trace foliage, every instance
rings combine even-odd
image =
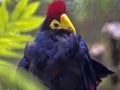
[[[37,9],[40,4],[40,3],[41,2],[37,1],[31,3],[27,2],[30,0],[19,0],[19,1],[15,6],[14,10],[11,13],[8,9],[6,0],[3,0],[1,5],[0,8],[0,57],[5,57],[18,58],[22,56],[20,53],[16,52],[16,50],[23,49],[25,47],[25,43],[33,39],[33,37],[29,35],[26,35],[26,32],[32,31],[38,28],[41,23],[42,22],[44,18],[43,17],[34,15]]]
[[[16,68],[15,65],[12,64],[5,61],[0,61],[0,90],[18,90],[18,88],[21,90],[47,90],[47,88],[43,85],[38,82],[37,79],[35,79],[33,81],[33,77],[35,78],[35,76],[30,75],[28,72],[20,70],[17,70],[17,72],[15,72]]]
[[[12,11],[12,12],[8,10],[7,4],[12,2],[12,0],[9,1],[11,2],[7,2],[10,0],[2,0],[2,2],[0,5],[0,46],[1,44],[0,49],[0,90],[16,90],[19,88],[22,90],[46,90],[44,86],[39,83],[38,83],[37,79],[33,80],[32,78],[36,76],[30,75],[25,71],[17,70],[17,72],[15,72],[16,70],[16,66],[4,60],[7,58],[19,58],[23,55],[19,53],[18,50],[20,50],[24,48],[26,43],[33,39],[34,38],[26,33],[37,29],[41,23],[43,21],[44,17],[38,16],[35,15],[35,13],[40,4],[40,2],[38,1],[34,1],[36,2],[29,3],[29,0],[19,0],[15,7]]]

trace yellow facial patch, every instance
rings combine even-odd
[[[69,32],[74,33],[72,34],[76,34],[76,31],[73,25],[69,19],[66,14],[62,14],[60,18],[60,21],[56,20],[57,19],[52,20],[52,22],[50,24],[51,29],[55,30],[59,30],[63,29],[68,31]]]
[[[59,30],[63,28],[61,23],[57,20],[54,19],[50,24],[51,29],[55,30]]]

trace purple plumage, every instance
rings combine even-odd
[[[114,73],[113,72],[109,70],[101,64],[96,61],[90,57],[89,52],[87,46],[84,41],[79,34],[74,33],[74,34],[69,31],[73,28],[69,20],[68,22],[72,28],[68,26],[67,22],[65,22],[66,26],[65,27],[62,23],[69,19],[62,20],[60,19],[61,15],[66,14],[66,10],[64,2],[61,0],[55,0],[51,5],[50,3],[48,10],[55,9],[51,11],[53,12],[48,11],[47,16],[41,27],[40,31],[34,40],[27,44],[25,49],[24,56],[20,62],[18,67],[21,68],[28,70],[40,79],[40,81],[52,90],[96,90],[96,88],[97,84],[102,80],[100,79],[110,74]],[[54,24],[51,28],[50,24]],[[64,26],[63,27],[63,28],[60,27]]]

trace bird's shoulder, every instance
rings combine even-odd
[[[26,46],[24,53],[24,55],[26,58],[31,60],[32,61],[37,61],[35,62],[39,61],[42,62],[40,61],[45,61],[50,59],[55,54],[56,50],[55,42],[48,33],[49,32],[40,32],[33,41],[29,42]]]

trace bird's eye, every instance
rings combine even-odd
[[[54,26],[56,27],[60,26],[56,23],[54,23]]]
[[[51,29],[55,30],[59,30],[60,29],[61,23],[57,20],[54,19],[50,24]]]

